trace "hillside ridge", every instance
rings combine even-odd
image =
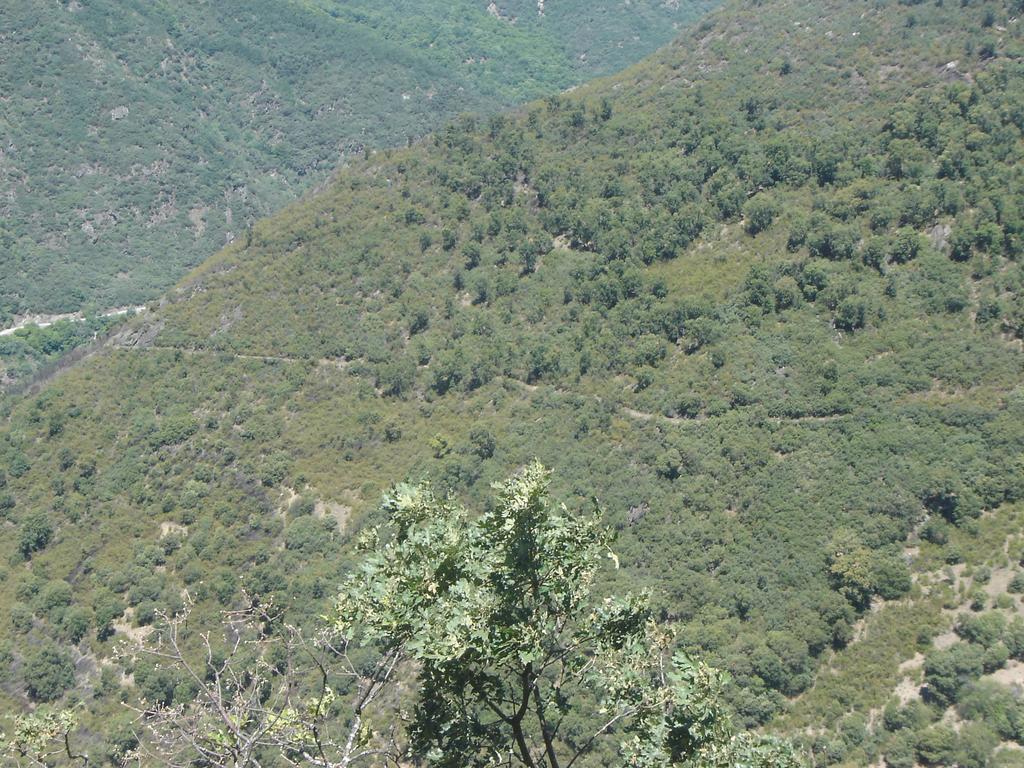
[[[651,58],[622,73],[493,117],[463,117],[416,144],[355,160],[319,192],[258,223],[180,282],[159,306],[127,322],[105,347],[28,396],[4,401],[1,445],[6,568],[0,599],[15,619],[0,634],[14,670],[0,692],[14,706],[33,705],[23,670],[44,637],[78,660],[106,658],[126,621],[144,627],[187,588],[197,597],[193,621],[211,622],[243,592],[271,595],[303,622],[314,622],[350,567],[358,531],[380,519],[379,495],[392,481],[426,479],[485,510],[491,484],[536,458],[555,469],[552,493],[584,509],[596,495],[616,533],[620,566],[601,587],[620,592],[651,590],[659,618],[678,626],[680,645],[731,671],[729,697],[739,723],[795,735],[815,765],[1009,764],[1020,735],[990,710],[1013,711],[1014,692],[989,676],[1024,659],[1018,592],[1024,466],[1022,161],[1024,154],[1024,51],[1016,3],[926,4],[733,0]],[[112,700],[142,693],[174,701],[176,683],[143,664],[131,667],[135,687],[122,686],[96,664],[76,672],[76,685],[101,692],[87,701],[92,739],[116,752]],[[919,693],[891,701],[906,677]],[[313,511],[343,505],[345,521]]]
[[[686,22],[708,7],[703,1],[673,9],[643,0],[626,9],[613,2],[582,3],[570,0],[541,19],[515,25],[497,24],[475,0],[410,7],[397,3],[278,0],[248,3],[74,3],[17,0],[4,11],[8,55],[0,67],[0,81],[8,97],[0,175],[12,191],[1,207],[6,219],[0,237],[7,264],[0,281],[0,318],[31,312],[60,313],[133,304],[151,299],[261,216],[268,215],[326,177],[333,168],[368,148],[406,143],[465,110],[493,111],[570,85],[591,74],[615,71],[671,37],[670,21]],[[585,62],[578,59],[588,34],[593,45]]]

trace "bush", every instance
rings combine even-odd
[[[985,648],[989,648],[1001,640],[1006,630],[1006,620],[1003,615],[995,612],[991,612],[980,615],[962,614],[958,619],[955,630],[960,637],[970,642],[979,644]]]
[[[856,296],[849,296],[841,301],[836,310],[834,325],[841,330],[851,331],[865,327],[868,311],[867,303],[863,298]]]
[[[777,207],[769,201],[764,199],[760,196],[756,196],[743,206],[744,226],[746,231],[753,236],[768,229],[778,213]]]
[[[809,251],[812,256],[836,261],[849,259],[853,256],[860,234],[853,228],[829,223],[820,225],[809,233],[807,240]]]
[[[656,461],[655,466],[655,470],[658,475],[663,478],[671,481],[676,479],[680,476],[683,460],[682,456],[678,450],[674,448],[669,448],[660,455]]]
[[[287,475],[290,464],[290,460],[287,454],[280,452],[276,452],[265,460],[260,470],[260,479],[263,485],[269,487],[280,485],[284,480]]]
[[[985,650],[982,661],[983,665],[983,670],[987,675],[1004,667],[1009,659],[1010,655],[1008,648],[1003,642],[998,642]]]
[[[916,746],[916,752],[919,760],[922,764],[930,766],[947,766],[955,763],[957,742],[956,734],[949,726],[937,725],[926,730],[919,735]]]
[[[941,520],[935,519],[930,519],[923,527],[920,534],[922,539],[931,543],[938,545],[943,545],[947,543],[948,539],[948,525]]]
[[[892,741],[884,754],[885,766],[888,768],[913,768],[916,764],[916,758],[915,745],[911,738],[897,738]]]
[[[53,527],[46,513],[42,511],[37,511],[29,514],[22,522],[18,543],[19,550],[24,557],[28,557],[33,553],[46,547],[53,535]]]
[[[999,737],[989,724],[984,722],[971,722],[963,725],[958,735],[958,746],[957,765],[961,768],[989,768],[991,755],[999,744]]]
[[[302,496],[295,499],[288,508],[288,515],[293,518],[308,516],[314,514],[316,503],[314,498],[306,496]]]
[[[913,700],[901,706],[892,701],[887,705],[883,713],[883,721],[885,729],[892,732],[903,730],[917,731],[930,721],[930,713],[926,705],[917,700]]]
[[[24,454],[18,452],[10,460],[8,466],[8,471],[12,477],[19,478],[23,476],[30,470],[31,466]]]
[[[982,721],[988,724],[1005,740],[1016,740],[1024,736],[1020,730],[1024,724],[1024,714],[1019,700],[1009,688],[991,681],[980,681],[966,687],[957,708],[961,716],[965,719]]]
[[[148,601],[139,604],[135,609],[134,616],[134,624],[138,627],[142,627],[150,625],[156,620],[159,606],[156,602]]]
[[[113,622],[124,614],[125,605],[115,594],[103,590],[94,600],[93,605],[95,617],[97,639],[102,642],[112,636],[114,631]]]
[[[960,690],[966,684],[980,677],[984,670],[985,652],[983,648],[977,645],[960,642],[944,650],[935,651],[926,656],[924,666],[926,689],[929,698],[942,706],[947,706],[957,701]]]
[[[18,633],[26,633],[32,628],[33,620],[33,612],[28,606],[19,602],[11,604],[9,615],[10,621],[13,629]]]
[[[80,606],[74,606],[65,611],[60,621],[60,631],[62,636],[72,644],[77,644],[85,637],[89,630],[91,623],[91,616],[87,609]]]
[[[881,237],[873,237],[866,241],[861,251],[861,259],[865,265],[876,269],[881,270],[887,260],[889,251],[889,245],[885,238]]]
[[[56,580],[47,583],[40,592],[37,603],[37,612],[47,617],[52,621],[62,613],[64,609],[71,605],[73,598],[71,585],[64,581]]]
[[[924,239],[910,228],[902,228],[895,235],[890,246],[890,258],[894,263],[903,264],[915,259],[920,253],[924,246]]]
[[[181,416],[168,417],[164,419],[159,428],[151,437],[151,444],[156,447],[181,443],[197,431],[199,426],[197,421],[189,415],[179,415]]]
[[[25,685],[29,696],[36,701],[51,702],[61,697],[74,683],[74,666],[69,654],[51,644],[40,648],[25,660],[24,677]]]
[[[874,558],[872,576],[876,594],[887,600],[894,600],[902,597],[909,592],[912,585],[911,575],[907,566],[898,555],[890,552],[877,552]]]
[[[177,679],[172,671],[154,666],[140,666],[135,669],[134,674],[140,697],[144,702],[155,705],[168,706],[173,702],[175,689],[178,683]]]
[[[788,236],[787,243],[787,251],[794,252],[798,250],[805,244],[808,235],[809,225],[806,219],[798,218],[792,222]]]
[[[472,430],[469,435],[469,439],[472,450],[476,455],[482,459],[487,459],[492,457],[496,449],[496,441],[493,435],[485,428],[479,427]]]
[[[1007,628],[1002,641],[1006,645],[1011,657],[1018,660],[1024,659],[1024,619],[1018,616],[1013,619]]]
[[[317,519],[310,517],[300,517],[289,524],[285,532],[285,545],[286,549],[309,555],[325,551],[329,542],[329,537],[325,531],[323,526]]]

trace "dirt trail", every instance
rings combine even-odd
[[[616,406],[620,413],[636,421],[646,422],[657,421],[678,424],[698,424],[715,418],[714,416],[700,415],[694,417],[672,416],[660,413],[648,412],[620,404]],[[790,423],[813,422],[821,423],[835,421],[849,416],[849,414],[831,414],[818,416],[812,415],[787,417],[781,416],[767,416],[764,420],[776,423],[785,422]],[[577,397],[589,397],[599,404],[605,401],[599,395],[584,395],[557,387],[549,387],[550,391],[562,396]],[[540,385],[526,383],[517,379],[506,377],[500,377],[505,381],[527,392],[535,393],[541,389]]]
[[[125,350],[153,350],[178,353],[189,356],[204,356],[219,357],[224,356],[240,360],[252,360],[264,362],[303,363],[315,362],[318,366],[329,366],[344,369],[352,362],[344,358],[322,358],[314,360],[310,358],[282,356],[278,355],[264,355],[237,353],[219,350],[199,349],[160,345],[134,346],[119,344],[113,344],[113,348]]]
[[[314,360],[309,358],[280,355],[263,355],[232,352],[228,351],[154,344],[153,341],[160,329],[159,324],[148,331],[138,329],[137,334],[119,334],[78,355],[78,360],[90,356],[104,347],[123,350],[137,351],[154,350],[192,356],[229,357],[233,359],[283,363],[313,363],[322,367],[333,367],[343,371],[353,363],[346,358],[321,358]],[[683,425],[695,425],[716,417],[702,415],[692,418],[643,411],[620,403],[613,406],[620,414],[634,421],[647,423],[656,422]],[[526,392],[533,394],[546,390],[565,397],[587,397],[599,404],[606,401],[599,395],[586,395],[561,388],[543,386],[508,377],[499,377],[504,381]],[[812,415],[787,417],[781,416],[765,416],[764,420],[776,423],[829,422],[845,418],[850,414],[831,414],[818,416]],[[35,390],[57,376],[68,365],[61,365],[60,368],[35,379],[28,389]],[[129,311],[115,310],[120,313]]]

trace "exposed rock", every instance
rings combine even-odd
[[[160,526],[160,538],[162,539],[172,535],[187,535],[188,531],[187,527],[181,524],[169,521],[163,521]]]
[[[631,526],[642,520],[644,516],[648,513],[650,508],[646,501],[639,504],[640,505],[632,506],[629,510],[627,516],[627,523]]]
[[[945,250],[951,230],[951,227],[947,224],[938,224],[929,230],[928,235],[934,247],[939,250]]]

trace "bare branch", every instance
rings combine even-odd
[[[249,599],[249,607],[223,614],[224,642],[216,642],[209,632],[196,633],[190,640],[185,630],[194,604],[188,598],[185,609],[175,616],[160,615],[161,629],[131,649],[133,655],[151,658],[186,678],[197,691],[194,700],[185,704],[145,703],[133,709],[147,736],[139,754],[145,753],[147,765],[157,764],[173,768],[193,764],[196,759],[217,768],[260,768],[260,752],[269,749],[290,764],[334,768],[346,768],[373,757],[387,761],[398,755],[395,729],[368,742],[365,712],[389,684],[403,657],[399,649],[381,655],[367,675],[360,675],[347,655],[347,641],[336,644],[325,636],[309,641],[300,630],[284,621],[272,604]],[[335,675],[356,680],[356,690],[348,704],[350,718],[337,718],[332,711],[337,699],[329,680]],[[302,681],[309,672],[315,673],[316,684],[306,688]]]

